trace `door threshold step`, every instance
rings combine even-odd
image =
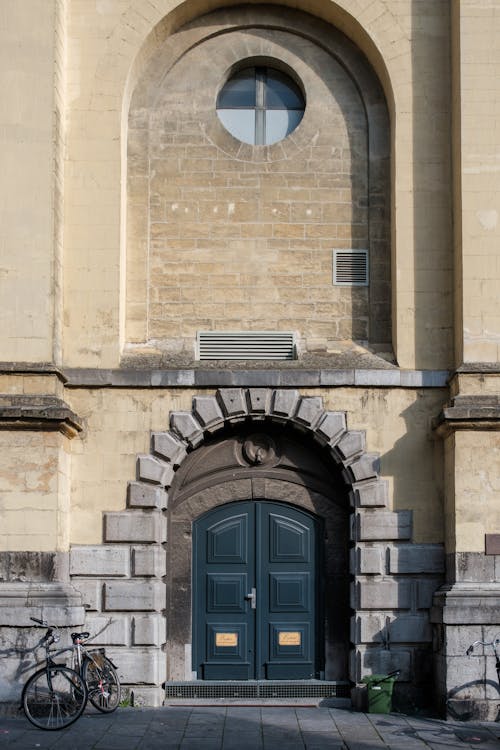
[[[350,683],[345,681],[299,680],[265,681],[205,681],[197,680],[188,682],[164,682],[165,698],[169,700],[178,699],[235,699],[239,701],[250,699],[282,700],[309,699],[350,699]]]
[[[350,698],[286,698],[280,699],[270,698],[268,699],[256,698],[239,699],[235,698],[199,698],[191,699],[170,697],[163,701],[163,706],[190,707],[230,707],[237,708],[241,707],[266,708],[313,708],[324,707],[351,710],[352,704]]]

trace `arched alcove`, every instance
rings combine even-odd
[[[344,34],[311,16],[288,8],[285,15],[275,5],[227,8],[202,16],[166,35],[151,54],[134,85],[128,114],[127,193],[127,285],[125,358],[149,356],[151,361],[185,364],[195,359],[198,331],[295,331],[300,355],[320,351],[329,353],[338,341],[355,340],[387,353],[391,347],[390,193],[390,135],[389,116],[382,87],[364,55]],[[289,136],[270,146],[253,146],[239,141],[225,130],[216,113],[215,100],[230,71],[246,62],[291,71],[305,93],[306,107],[301,123]],[[347,267],[347,278],[338,264],[339,250]]]
[[[308,597],[317,590],[315,605],[309,603],[321,643],[316,643],[316,670],[313,676],[329,680],[345,681],[348,676],[349,638],[350,528],[349,486],[345,484],[340,467],[334,463],[328,452],[314,445],[310,438],[288,424],[277,424],[270,420],[237,424],[219,433],[187,456],[177,473],[170,489],[167,510],[167,616],[169,623],[167,646],[170,664],[169,679],[183,679],[193,669],[198,678],[204,675],[202,667],[185,663],[186,644],[195,646],[200,627],[191,624],[198,616],[192,611],[197,602],[193,589],[203,589],[205,584],[194,576],[198,552],[191,532],[203,515],[222,507],[245,508],[252,505],[277,507],[302,509],[321,521],[321,538],[317,539],[314,572],[308,571],[307,576],[314,576],[314,581],[309,582]],[[269,552],[257,537],[248,541],[259,548],[256,562],[253,546],[249,557],[258,569],[247,574],[247,565],[236,565],[237,573],[232,575],[247,580],[252,574],[259,599],[255,615],[266,620],[259,630],[264,633],[274,613],[267,610],[270,572],[262,573],[260,562]],[[277,564],[277,569],[292,571],[299,567],[290,562],[289,566]],[[297,618],[304,619],[304,605],[300,603]],[[267,673],[263,662],[257,676]],[[240,602],[247,616],[251,616],[247,606]],[[294,678],[301,679],[305,676],[299,671]],[[221,568],[227,576],[227,564]]]

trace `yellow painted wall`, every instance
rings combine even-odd
[[[54,239],[55,225],[54,191],[55,187],[55,97],[54,86],[56,47],[55,37],[57,18],[55,0],[28,0],[21,2],[6,0],[1,6],[0,40],[0,84],[2,92],[2,106],[0,112],[0,147],[2,154],[0,184],[0,361],[52,361],[55,347],[56,300]]]
[[[499,311],[500,263],[498,248],[500,240],[500,210],[498,204],[498,195],[500,191],[500,146],[498,81],[500,77],[500,58],[497,53],[500,30],[500,5],[495,2],[478,2],[474,0],[461,0],[452,3],[455,38],[453,69],[455,83],[454,128],[456,170],[455,175],[455,202],[457,209],[455,247],[460,276],[457,280],[457,323],[461,324],[457,329],[457,362],[498,362],[500,358],[500,315]]]

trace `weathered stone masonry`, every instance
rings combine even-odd
[[[320,397],[302,397],[298,391],[266,388],[220,389],[214,396],[196,396],[191,412],[175,412],[170,415],[170,431],[152,434],[152,453],[138,456],[137,480],[129,483],[127,511],[104,514],[104,546],[72,547],[70,571],[75,588],[81,592],[88,612],[86,622],[91,631],[99,630],[111,617],[112,623],[97,641],[108,645],[118,664],[123,680],[133,689],[136,702],[159,703],[162,699],[161,684],[166,677],[165,630],[165,586],[164,582],[166,529],[164,513],[175,472],[189,453],[201,445],[205,439],[231,424],[253,421],[264,431],[266,423],[275,421],[307,434],[313,442],[327,449],[335,463],[340,466],[346,483],[350,488],[350,501],[353,511],[351,529],[352,619],[351,624],[352,658],[348,677],[356,684],[366,671],[380,672],[398,668],[407,687],[414,683],[421,688],[428,680],[429,648],[431,633],[428,615],[433,593],[441,582],[444,563],[441,545],[412,544],[411,511],[388,511],[387,484],[377,475],[377,456],[366,452],[363,433],[347,429],[344,413],[325,411]],[[189,675],[190,665],[185,664],[185,674]],[[176,674],[175,664],[169,670]]]

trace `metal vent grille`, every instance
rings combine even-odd
[[[367,286],[369,283],[368,268],[368,250],[334,250],[333,275],[333,283],[337,285],[352,286],[356,285]]]
[[[197,359],[203,360],[291,360],[296,358],[296,350],[294,333],[288,332],[264,332],[254,331],[233,332],[219,331],[200,331],[197,337]]]
[[[321,698],[350,697],[350,686],[349,682],[313,681],[288,681],[272,682],[268,681],[242,682],[224,682],[196,681],[194,682],[165,682],[165,692],[167,698],[306,698]]]

